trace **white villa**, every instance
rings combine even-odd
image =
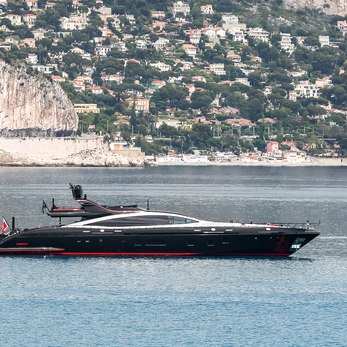
[[[178,13],[182,13],[185,17],[186,16],[190,14],[190,7],[188,3],[182,1],[178,1],[173,4],[173,5],[170,9],[170,10],[174,17],[176,17]]]
[[[269,42],[269,33],[262,28],[258,27],[254,28],[249,28],[248,33],[249,36],[253,38],[261,41],[267,43]]]
[[[88,23],[88,17],[85,15],[72,15],[69,17],[62,17],[61,20],[61,28],[64,30],[69,30],[67,31],[74,30],[81,30],[86,28]]]

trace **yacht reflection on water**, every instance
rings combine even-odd
[[[50,217],[59,219],[59,225],[20,230],[15,228],[10,229],[7,222],[3,219],[2,233],[0,241],[0,255],[51,255],[74,256],[222,256],[264,256],[287,257],[296,252],[313,239],[319,235],[319,231],[314,230],[311,224],[305,223],[286,225],[281,224],[216,222],[201,220],[184,215],[139,208],[137,205],[117,206],[111,206],[101,205],[88,199],[80,185],[70,185],[74,199],[81,205],[77,208],[57,207],[53,200],[51,209],[43,201],[43,209]],[[62,224],[62,218],[79,218],[79,220],[66,224]]]

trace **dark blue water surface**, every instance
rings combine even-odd
[[[178,212],[205,219],[274,222],[320,222],[321,235],[289,259],[233,258],[119,258],[1,257],[0,298],[0,346],[347,346],[347,168],[248,168],[226,167],[163,167],[140,169],[52,168],[0,168],[0,213],[8,217],[17,216],[17,227],[30,227],[54,222],[40,212],[42,198],[49,202],[53,196],[57,205],[73,205],[68,187],[69,182],[82,184],[89,198],[107,204],[139,204],[145,206],[148,198],[151,208]]]

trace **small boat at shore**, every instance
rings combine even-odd
[[[185,215],[167,212],[149,210],[149,205],[146,210],[134,205],[127,205],[111,206],[101,205],[88,199],[83,193],[81,185],[70,185],[74,199],[79,203],[80,207],[62,208],[56,206],[53,199],[51,209],[43,201],[43,209],[50,217],[59,219],[59,225],[20,230],[15,228],[10,229],[7,222],[3,221],[2,232],[0,240],[0,255],[47,255],[70,256],[224,256],[262,256],[289,257],[320,234],[308,223],[295,223],[291,225],[260,223],[215,222],[197,219]],[[66,224],[62,224],[62,218],[78,218],[79,220]]]

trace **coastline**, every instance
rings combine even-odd
[[[277,161],[273,160],[265,161],[246,161],[238,160],[225,162],[213,161],[188,162],[186,161],[161,161],[157,162],[153,161],[134,162],[124,156],[123,156],[122,160],[105,162],[101,163],[98,159],[93,163],[92,159],[85,163],[81,162],[63,162],[55,163],[49,162],[45,163],[41,162],[28,162],[24,160],[17,162],[5,161],[0,162],[0,167],[31,167],[54,168],[102,168],[136,168],[159,167],[205,167],[209,166],[226,167],[290,167],[294,168],[299,167],[347,167],[347,158],[341,161],[341,158],[314,158],[301,162]]]
[[[194,162],[180,161],[161,161],[150,163],[150,166],[225,166],[260,167],[347,167],[347,158],[324,158],[308,157],[306,160],[302,161],[269,160],[265,161],[244,161],[240,160],[226,161],[223,162],[219,161],[198,161]]]
[[[298,156],[281,159],[274,157],[250,157],[244,156],[228,158],[224,157],[211,160],[206,156],[195,156],[191,155],[175,156],[160,156],[156,157],[150,156],[145,157],[144,153],[125,148],[113,148],[113,151],[108,144],[104,143],[102,137],[91,136],[85,137],[57,138],[8,138],[0,137],[0,166],[17,167],[141,167],[168,166],[231,166],[254,167],[342,167],[347,166],[347,158],[325,158],[306,156]]]

